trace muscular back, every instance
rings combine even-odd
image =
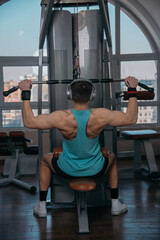
[[[42,114],[34,117],[33,113],[31,109],[30,102],[24,101],[22,107],[23,111],[23,121],[25,126],[31,128],[42,129],[46,129],[57,128],[62,134],[67,139],[71,140],[75,138],[77,133],[77,123],[75,118],[71,111],[71,110],[56,111],[50,114]],[[126,126],[131,124],[136,123],[138,114],[137,98],[132,97],[129,102],[126,114],[120,111],[112,111],[105,108],[101,108],[91,109],[91,114],[88,121],[86,129],[86,133],[89,138],[94,138],[99,135],[99,134],[103,129],[105,125],[114,126]],[[28,117],[28,109],[30,109],[30,113]]]
[[[60,122],[59,123],[57,127],[64,137],[68,139],[68,140],[72,140],[76,137],[77,133],[77,123],[75,118],[71,111],[72,110],[64,110],[66,111],[62,111],[62,119],[64,119]],[[89,139],[90,138],[94,138],[99,135],[100,132],[102,131],[103,127],[99,120],[97,115],[98,109],[91,109],[91,114],[88,121],[86,129],[86,133]]]

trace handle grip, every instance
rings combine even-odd
[[[155,95],[153,91],[151,94],[151,92],[147,91],[137,91],[137,100],[153,100]],[[123,98],[123,100],[129,100],[128,93],[128,91],[124,91],[122,96]]]
[[[148,87],[148,86],[144,84],[139,82],[138,85],[144,89],[148,90],[151,94],[152,93],[154,92],[154,88]]]
[[[4,97],[6,97],[11,93],[16,91],[20,88],[17,86],[15,87],[14,87],[8,90],[9,91],[4,91],[3,93]],[[152,93],[154,92],[154,88],[149,87],[146,85],[139,82],[138,85],[144,89],[148,90],[151,94]],[[41,85],[42,83],[49,84],[54,84],[58,83],[58,80],[52,81],[54,80],[50,80],[50,81],[39,82]],[[69,83],[72,81],[68,80],[62,80],[62,83]],[[38,84],[38,82],[34,82],[37,84]]]
[[[19,86],[15,86],[17,87],[14,87],[8,90],[9,91],[4,91],[3,94],[6,98],[10,93],[17,91],[19,88]]]

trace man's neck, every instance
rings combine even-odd
[[[81,103],[83,104],[73,102],[73,106],[75,110],[87,110],[88,108],[88,103]]]

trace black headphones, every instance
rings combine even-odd
[[[90,101],[94,100],[96,96],[96,89],[92,82],[90,80],[86,79],[83,79],[79,78],[81,79],[76,79],[74,80],[68,85],[66,93],[67,94],[67,98],[68,100],[72,100],[72,92],[71,88],[72,84],[76,83],[77,82],[82,82],[82,81],[90,83],[92,86],[92,91],[90,97]]]

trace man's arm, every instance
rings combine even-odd
[[[136,97],[133,97],[129,98],[129,101],[126,113],[124,113],[120,111],[113,111],[106,109],[101,109],[100,118],[103,126],[107,125],[114,126],[125,126],[136,123],[137,122],[138,114],[138,108],[137,99]],[[138,84],[138,80],[133,77],[129,77],[125,79],[126,86],[133,88],[136,88]]]
[[[60,123],[63,119],[63,116],[62,111],[57,111],[50,114],[41,114],[35,117],[32,110],[30,102],[30,100],[23,100],[22,107],[22,115],[24,126],[29,128],[40,129],[49,129],[55,127],[59,128]],[[21,82],[20,81],[19,86],[22,91],[22,93],[23,95],[23,91],[30,91],[32,84],[30,80],[25,80]]]
[[[60,126],[60,122],[62,122],[63,118],[61,111],[57,111],[50,114],[41,114],[37,116],[34,116],[33,113],[31,106],[30,101],[23,101],[22,106],[22,115],[24,126],[29,128],[36,129],[50,129],[56,127],[54,128],[59,128]]]

